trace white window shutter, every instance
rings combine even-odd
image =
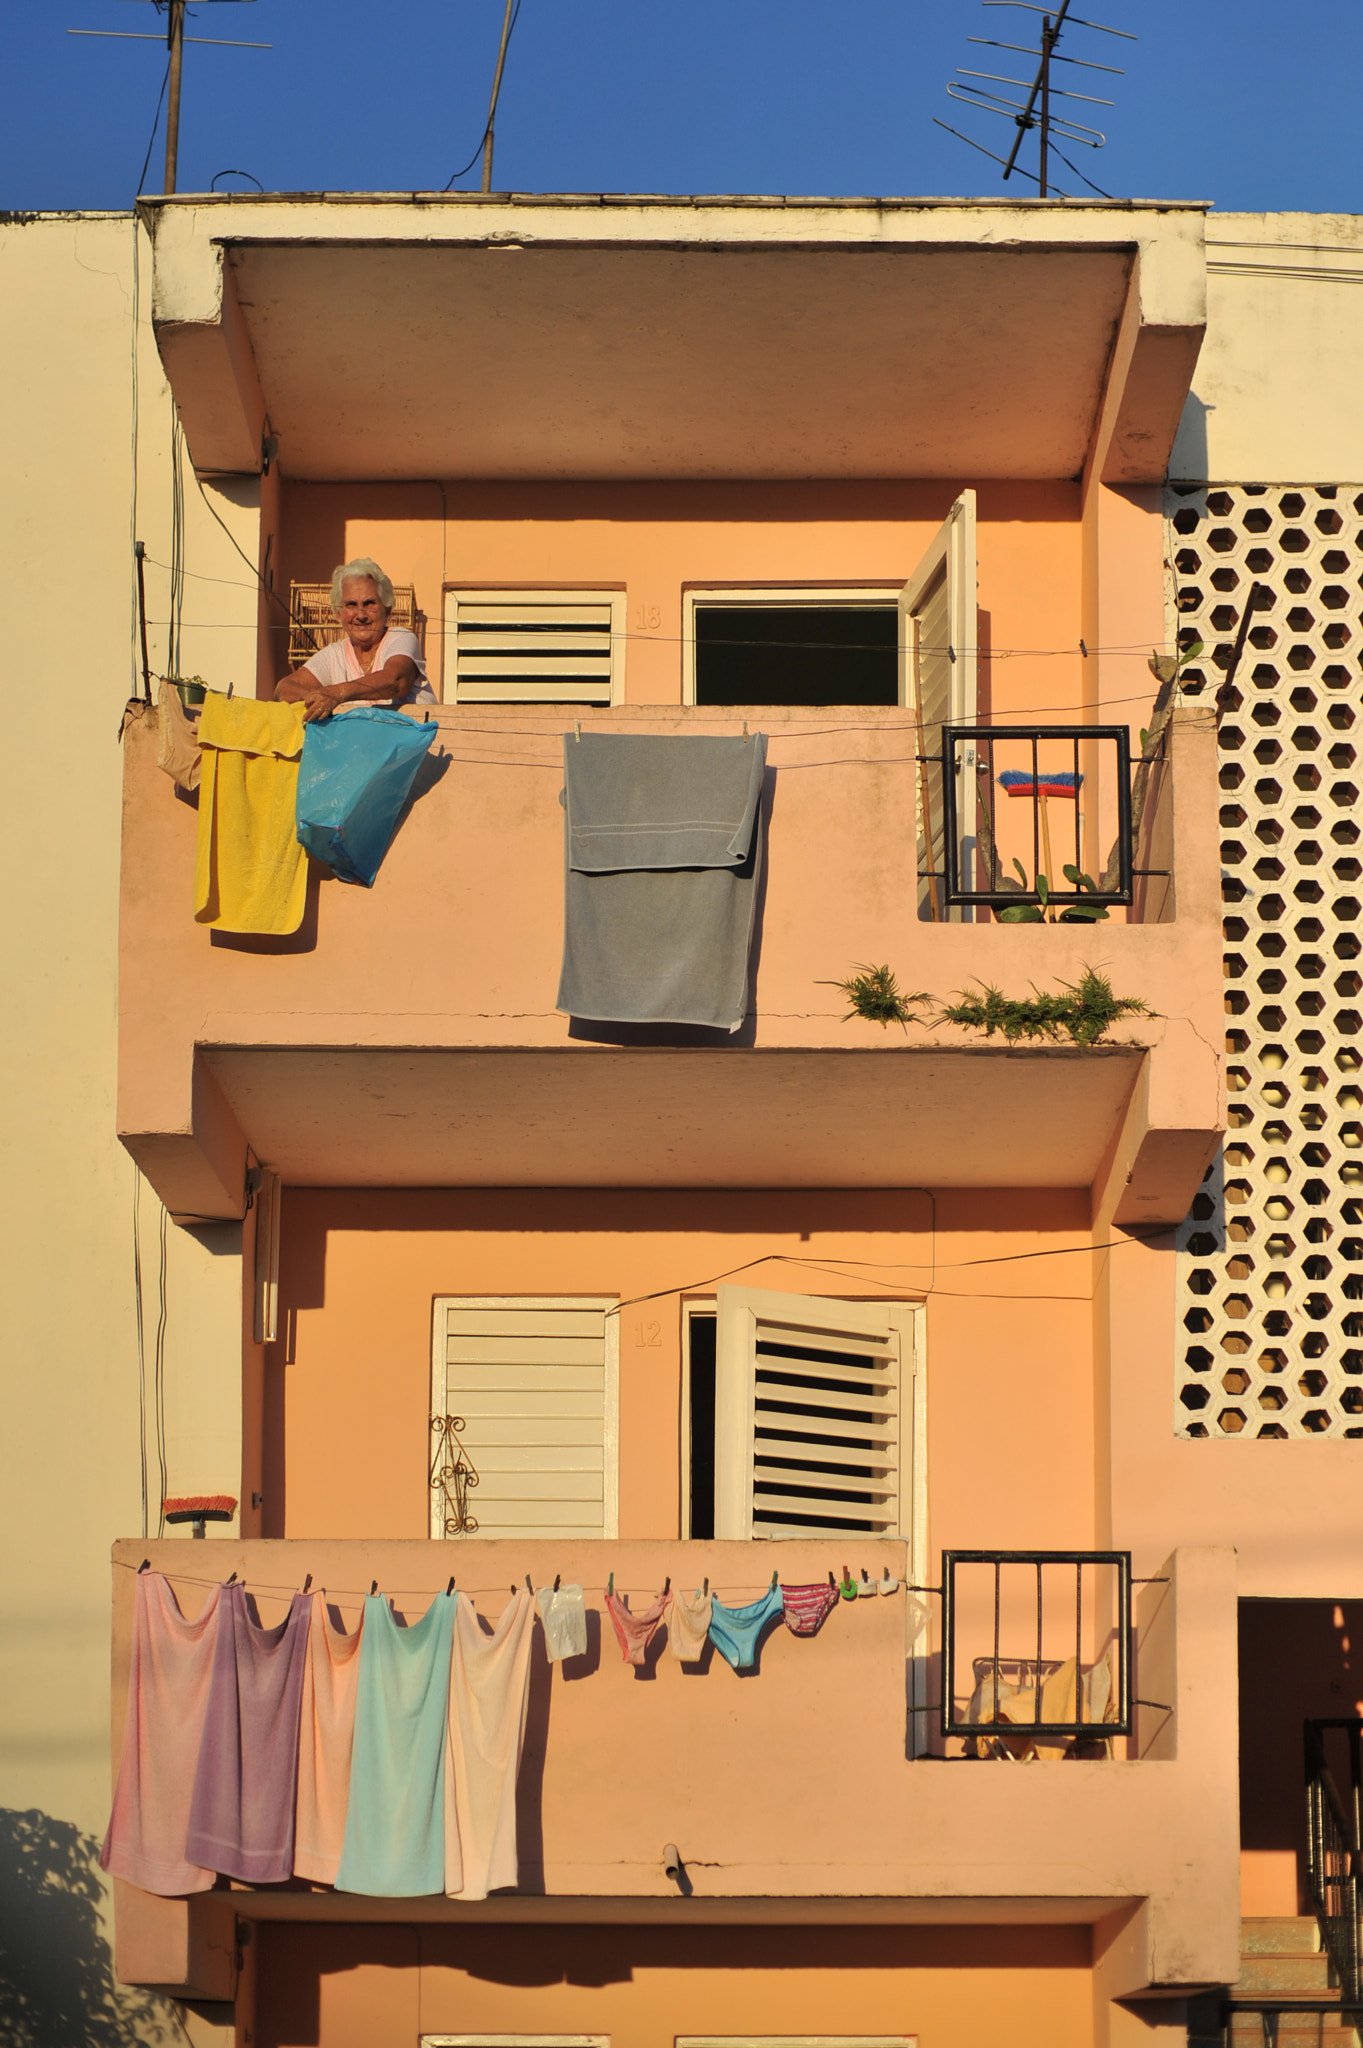
[[[459,1441],[478,1478],[466,1499],[479,1536],[490,1538],[613,1538],[617,1533],[618,1327],[613,1300],[575,1297],[443,1297],[435,1301],[431,1418],[462,1417]],[[432,1487],[431,1535],[444,1535],[445,1503]]]
[[[450,703],[573,703],[606,706],[623,701],[623,675],[626,621],[624,592],[529,590],[451,590],[445,596],[444,698]]]
[[[855,1303],[724,1285],[717,1290],[715,1536],[731,1540],[830,1533],[893,1536],[910,1533],[913,1457],[914,1306],[902,1303]]]
[[[940,767],[943,724],[973,724],[977,716],[976,497],[972,489],[961,493],[899,597],[900,698],[916,715],[920,770],[917,788],[920,917],[969,919],[969,911],[948,912],[941,896],[944,859],[944,811]],[[972,871],[975,851],[974,816],[975,748],[960,748],[957,805],[962,828],[959,856],[962,875]]]

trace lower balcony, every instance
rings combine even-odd
[[[517,1804],[518,1883],[475,1904],[444,1896],[362,1897],[299,1878],[257,1887],[226,1880],[190,1898],[160,1897],[117,1882],[118,1970],[123,1980],[225,1998],[242,1921],[508,1921],[859,1924],[891,1923],[1128,1922],[1122,1995],[1231,1980],[1238,1936],[1235,1569],[1231,1551],[1180,1550],[1137,1592],[1132,1623],[1132,1735],[1047,1768],[1005,1747],[975,1758],[941,1737],[941,1614],[934,1591],[909,1589],[904,1542],[837,1538],[752,1543],[602,1542],[120,1541],[113,1573],[114,1768],[121,1754],[136,1575],[144,1558],[169,1577],[187,1617],[234,1571],[270,1626],[311,1578],[354,1629],[364,1594],[376,1583],[410,1624],[453,1577],[491,1622],[516,1586],[581,1582],[588,1597],[587,1653],[551,1666],[536,1623]],[[717,1654],[683,1666],[655,1636],[641,1668],[624,1663],[601,1594],[609,1578],[638,1611],[662,1586],[710,1588],[730,1606],[758,1598],[777,1570],[784,1585],[899,1580],[897,1593],[839,1600],[814,1637],[798,1638],[776,1619],[762,1639],[757,1670],[740,1675]],[[957,1642],[957,1663],[992,1645],[964,1616],[981,1639]]]

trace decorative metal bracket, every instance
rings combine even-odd
[[[479,1484],[479,1478],[460,1439],[460,1433],[467,1426],[463,1417],[448,1415],[431,1417],[431,1429],[435,1440],[430,1473],[430,1486],[443,1508],[444,1536],[451,1537],[475,1534],[479,1523],[468,1511],[468,1492]]]

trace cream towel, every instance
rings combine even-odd
[[[518,1592],[509,1600],[491,1633],[485,1633],[471,1600],[460,1597],[454,1628],[444,1789],[446,1895],[471,1900],[485,1899],[490,1891],[517,1885],[516,1782],[524,1741],[529,1695],[530,1659],[535,1603],[528,1592]]]

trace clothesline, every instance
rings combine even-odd
[[[273,1582],[238,1577],[236,1582],[249,1592],[262,1592],[291,1597],[302,1592],[302,1584]],[[770,1591],[771,1581],[768,1577],[757,1585],[710,1583],[710,1593],[758,1598]],[[223,1580],[174,1571],[157,1563],[151,1568],[170,1581],[212,1588],[224,1585]],[[455,1590],[470,1598],[505,1591],[508,1597],[526,1590],[524,1583],[512,1586],[509,1581],[487,1586],[465,1586],[456,1580]],[[442,1592],[440,1585],[417,1588],[390,1587],[379,1585],[379,1594],[394,1599],[400,1596],[431,1599]],[[369,1596],[364,1590],[313,1585],[309,1590],[323,1593],[336,1602],[347,1601],[361,1604]],[[631,1587],[616,1585],[615,1595],[654,1599],[660,1596],[658,1585]],[[114,1564],[119,1568],[139,1573],[143,1567],[115,1558]],[[583,1596],[590,1600],[592,1595],[588,1589]],[[592,1608],[603,1613],[605,1608]]]

